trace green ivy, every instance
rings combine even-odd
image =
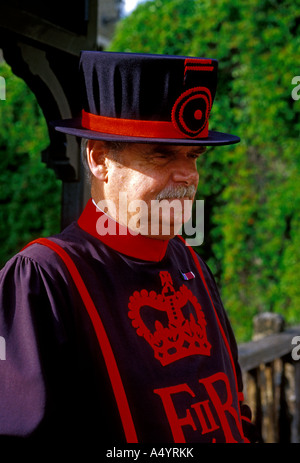
[[[0,101],[0,237],[1,244],[0,253],[0,265],[3,266],[7,260],[17,252],[28,242],[40,236],[46,236],[58,232],[60,227],[61,187],[61,182],[56,179],[53,171],[47,168],[41,161],[41,151],[47,147],[49,142],[47,128],[45,120],[34,96],[22,79],[16,77],[6,63],[0,63],[0,76],[4,77],[6,85],[6,99]]]

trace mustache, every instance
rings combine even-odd
[[[182,185],[178,185],[180,186],[170,186],[165,188],[157,195],[156,200],[161,201],[159,200],[168,199],[179,199],[186,198],[193,199],[194,196],[196,192],[196,187],[193,185],[186,186]]]

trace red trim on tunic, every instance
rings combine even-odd
[[[26,245],[23,249],[35,243],[47,246],[58,254],[65,264],[79,292],[85,306],[94,328],[106,365],[116,400],[127,442],[128,443],[138,443],[138,439],[133,421],[126,394],[118,368],[109,340],[99,314],[83,281],[74,262],[64,249],[52,241],[45,238],[40,238]]]

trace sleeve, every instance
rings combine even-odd
[[[46,372],[57,367],[58,373],[63,359],[62,348],[65,344],[65,334],[60,316],[57,310],[57,304],[63,304],[64,299],[60,293],[59,287],[36,262],[27,257],[18,255],[7,263],[0,273],[0,334],[2,342],[2,356],[0,362],[0,436],[27,436],[39,429],[45,418],[50,399],[47,394],[47,389],[51,376]]]
[[[199,258],[200,262],[202,265],[203,270],[207,284],[215,302],[215,306],[226,334],[229,343],[235,366],[238,388],[238,394],[240,405],[241,416],[244,435],[248,442],[254,443],[259,441],[259,436],[255,425],[252,421],[252,413],[250,407],[244,402],[243,385],[242,373],[238,359],[238,348],[234,334],[220,296],[218,288],[212,273],[206,263]]]

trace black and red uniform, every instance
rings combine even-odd
[[[50,243],[60,246],[54,250],[38,243],[32,244],[9,261],[1,272],[1,293],[0,334],[6,341],[6,359],[0,361],[0,435],[5,436],[26,436],[30,439],[61,438],[83,439],[92,442],[119,443],[130,442],[153,443],[246,442],[244,420],[241,415],[242,381],[237,356],[237,346],[214,280],[205,263],[178,237],[165,241],[139,235],[123,234],[117,226],[116,234],[99,235],[99,219],[103,220],[103,215],[90,200],[79,220],[51,239]],[[66,253],[71,264],[64,263],[62,254]],[[82,298],[82,285],[89,302]],[[72,264],[76,275],[69,271]]]

